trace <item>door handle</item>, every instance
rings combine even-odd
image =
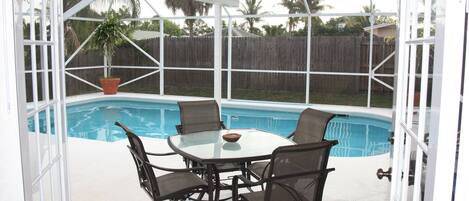
[[[392,172],[392,168],[391,167],[386,171],[385,171],[381,168],[377,170],[376,174],[377,178],[381,180],[382,179],[384,178],[382,177],[387,177],[388,181],[391,181]]]

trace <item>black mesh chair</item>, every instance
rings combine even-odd
[[[217,130],[226,129],[226,128],[222,121],[221,122],[219,107],[215,100],[206,100],[202,101],[195,101],[177,102],[180,110],[180,118],[181,124],[176,126],[178,133],[182,135],[198,132],[207,131],[213,131]],[[225,163],[223,164],[216,165],[217,171],[221,173],[224,172],[241,171],[243,175],[246,175],[246,169],[245,164],[231,163]],[[187,167],[200,167],[201,165],[194,161],[190,161],[189,159],[184,159]]]
[[[233,201],[241,200],[248,201],[321,201],[326,178],[328,173],[335,169],[326,169],[328,161],[330,150],[333,146],[337,144],[337,141],[323,141],[318,143],[312,143],[280,147],[275,150],[272,155],[267,176],[254,183],[242,175],[233,177]],[[265,190],[238,195],[239,180],[243,181],[244,185],[253,186],[266,184]]]
[[[287,138],[292,138],[293,141],[298,144],[321,142],[324,138],[328,123],[334,116],[334,114],[308,108],[300,114],[296,130]],[[257,179],[259,179],[266,176],[267,171],[269,168],[269,162],[257,162],[252,164],[247,167],[248,173]]]
[[[147,155],[162,156],[174,155],[177,153],[163,153],[165,154],[150,153],[145,151],[143,144],[139,137],[132,132],[125,126],[118,122],[114,123],[124,130],[128,138],[130,144],[129,149],[136,166],[140,185],[151,198],[154,201],[186,199],[197,193],[199,194],[197,200],[201,200],[203,196],[208,190],[208,184],[196,175],[190,172],[198,169],[196,168],[180,169],[164,168],[150,163]],[[168,174],[156,177],[154,173],[153,168],[165,171],[172,172]]]
[[[208,100],[204,101],[195,101],[177,102],[180,110],[180,118],[181,124],[176,126],[176,128],[179,134],[186,134],[204,131],[212,131],[216,130],[225,129],[225,125],[223,123],[220,119],[220,113],[218,105],[215,100]]]

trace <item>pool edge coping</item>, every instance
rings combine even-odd
[[[389,121],[392,121],[392,109],[384,108],[370,108],[358,106],[331,105],[321,104],[284,103],[280,102],[260,101],[242,100],[234,99],[230,100],[226,99],[222,99],[222,107],[244,109],[251,107],[254,107],[258,110],[263,110],[287,112],[300,112],[306,108],[310,108],[327,111],[333,113],[346,114],[351,115],[376,118]],[[66,97],[66,105],[76,105],[95,101],[116,100],[125,100],[149,102],[153,102],[174,104],[178,101],[208,100],[213,98],[202,97],[182,96],[166,95],[146,94],[134,93],[120,92],[115,95],[104,95],[101,93],[93,93]]]

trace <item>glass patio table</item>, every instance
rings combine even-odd
[[[228,130],[207,131],[181,135],[176,135],[168,138],[168,144],[175,152],[191,160],[193,160],[207,166],[207,180],[209,184],[209,200],[213,200],[212,190],[216,190],[215,200],[219,199],[220,184],[218,176],[215,176],[215,181],[213,181],[213,176],[216,171],[216,164],[230,163],[234,162],[239,163],[247,163],[252,161],[270,159],[272,152],[277,148],[281,146],[286,146],[295,144],[290,140],[285,138],[271,133],[254,129],[230,129]],[[225,141],[222,136],[228,133],[237,133],[242,135],[238,141],[233,143]]]

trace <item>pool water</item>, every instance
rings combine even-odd
[[[139,136],[163,139],[176,134],[175,125],[179,124],[179,110],[176,104],[130,101],[101,101],[71,106],[67,107],[68,127],[68,137],[74,137],[111,142],[126,139],[125,135],[119,127],[113,125],[116,120],[126,125]],[[389,152],[389,144],[387,140],[389,135],[390,122],[371,118],[352,116],[337,116],[332,119],[328,125],[325,138],[332,140],[338,140],[339,144],[333,148],[330,155],[341,157],[356,157],[377,155]],[[277,134],[286,137],[294,131],[300,113],[288,112],[269,111],[246,109],[222,108],[222,118],[227,128],[256,128]],[[40,131],[45,130],[43,113],[40,118]],[[30,130],[34,130],[34,122],[30,120]]]

